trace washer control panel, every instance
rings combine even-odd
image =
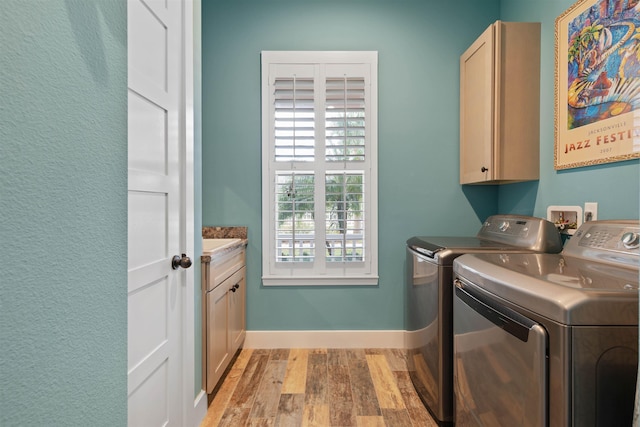
[[[541,218],[518,215],[493,215],[486,219],[477,235],[480,239],[492,241],[528,249],[539,252],[557,253],[561,251],[562,245],[560,234],[554,224],[546,220]]]
[[[563,250],[563,254],[605,260],[627,264],[640,262],[640,223],[636,221],[592,221],[583,224],[568,241]]]
[[[502,233],[512,235],[516,237],[526,237],[532,230],[530,226],[531,221],[526,219],[510,218],[501,216],[489,217],[484,223],[478,235],[493,233]],[[533,227],[534,231],[538,229],[534,223]]]

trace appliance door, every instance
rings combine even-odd
[[[546,331],[541,325],[502,305],[495,297],[478,287],[457,278],[454,282],[455,287],[454,308],[454,362],[455,418],[457,426],[545,426],[547,422],[547,344],[548,340]]]
[[[408,367],[410,376],[419,396],[432,415],[443,424],[453,422],[453,379],[452,356],[453,352],[452,303],[453,296],[452,285],[452,266],[439,265],[436,261],[407,247],[407,276],[406,280],[407,292]]]

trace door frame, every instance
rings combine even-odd
[[[195,254],[195,237],[202,234],[195,231],[195,167],[195,117],[194,110],[195,106],[194,51],[195,46],[194,31],[194,21],[200,18],[200,0],[182,0],[182,53],[180,123],[181,210],[181,224],[183,240],[179,243],[184,253],[189,254],[193,263],[192,268],[182,269],[183,279],[183,331],[182,336],[184,341],[182,359],[183,387],[183,426],[199,426],[207,412],[207,396],[199,378],[195,377],[195,307],[195,297],[196,287],[194,271],[200,264],[199,260],[200,254]],[[194,7],[197,1],[199,7]],[[199,388],[196,382],[200,382]]]

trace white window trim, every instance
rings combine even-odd
[[[265,286],[349,285],[378,285],[378,204],[377,189],[378,185],[377,168],[377,110],[377,52],[373,51],[262,51],[262,59],[262,226],[262,281]],[[317,274],[299,264],[275,267],[275,232],[271,216],[274,211],[275,189],[270,180],[274,172],[271,168],[272,162],[271,136],[273,132],[273,121],[271,117],[269,69],[272,64],[368,64],[370,68],[370,83],[368,91],[369,109],[367,113],[367,130],[369,137],[366,147],[369,167],[368,176],[369,182],[365,187],[365,212],[367,221],[365,267],[350,268],[349,263],[341,263],[326,268],[322,274]]]

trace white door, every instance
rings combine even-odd
[[[183,366],[182,359],[184,287],[182,269],[174,270],[171,265],[172,257],[179,253],[183,239],[180,190],[182,169],[180,161],[181,55],[181,1],[128,0],[128,227],[128,425],[134,427],[182,425],[183,391]]]

